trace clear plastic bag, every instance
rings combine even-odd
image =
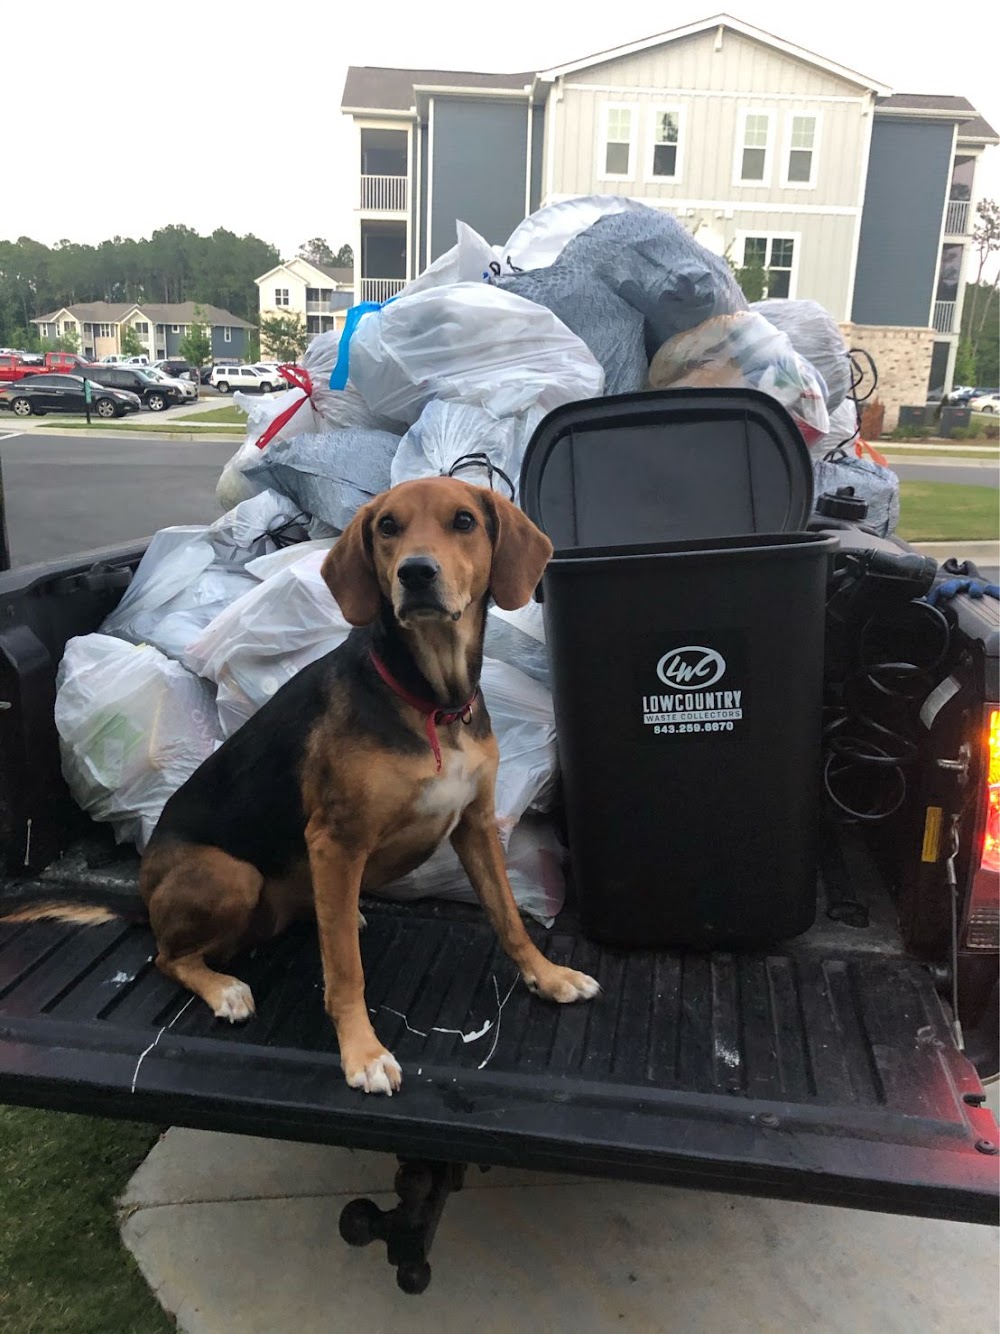
[[[135,646],[99,633],[69,639],[57,676],[55,720],[60,739],[63,772],[74,799],[96,820],[111,823],[118,841],[132,840],[142,852],[169,797],[221,743],[222,736],[211,687],[150,646]]]
[[[300,511],[293,501],[270,490],[246,501],[208,527],[181,527],[162,530],[153,537],[128,589],[118,605],[100,627],[102,633],[136,644],[151,644],[171,658],[180,659],[189,643],[224,609],[256,585],[244,567],[249,560],[274,550],[292,534],[305,538],[305,529],[295,526]]]
[[[495,806],[501,831],[511,830],[527,810],[546,811],[554,794],[557,769],[556,736],[552,696],[549,690],[514,666],[484,657],[480,685],[500,751],[500,759],[495,794]]]
[[[534,409],[546,412],[566,402],[602,394],[604,372],[584,343],[544,307],[485,283],[462,283],[401,297],[362,319],[354,334],[351,353],[351,377],[370,407],[412,425],[432,399],[454,399],[481,405],[499,419]]]
[[[591,195],[578,197],[548,205],[536,211],[519,224],[500,251],[513,270],[536,270],[555,264],[569,242],[604,217],[645,207],[641,202],[620,196]]]
[[[547,651],[542,606],[532,601],[515,611],[507,611],[491,605],[488,613],[484,642],[484,654],[488,657],[516,668],[549,689],[551,678],[549,656]]]
[[[772,325],[787,335],[795,351],[814,367],[822,377],[827,390],[826,399],[828,411],[832,413],[842,405],[850,392],[852,375],[847,346],[836,322],[827,310],[817,302],[810,300],[786,299],[769,299],[751,304],[750,309],[759,313]]]
[[[810,453],[814,459],[820,459],[832,451],[839,449],[852,451],[860,430],[857,408],[852,398],[846,398],[842,403],[830,412],[830,421],[828,433],[810,445]]]
[[[417,277],[406,285],[401,294],[407,296],[434,288],[462,282],[482,281],[492,273],[492,265],[499,264],[498,250],[493,247],[477,232],[459,219],[456,223],[457,244],[440,256]]]
[[[391,467],[391,485],[423,477],[446,475],[458,460],[473,455],[485,455],[494,467],[503,471],[516,489],[524,454],[533,432],[542,416],[537,410],[499,420],[486,408],[456,400],[435,400],[427,404],[416,423],[409,429],[400,442]],[[461,480],[490,487],[491,483],[490,467],[483,461],[479,467],[462,467]]]
[[[565,900],[564,851],[550,822],[542,817],[527,817],[510,834],[505,846],[505,864],[514,899],[519,908],[548,928],[562,908]],[[470,903],[479,902],[453,847],[446,841],[421,865],[404,877],[379,889],[374,896],[395,901],[412,901],[431,898]]]
[[[744,311],[708,319],[702,324],[674,336],[659,348],[650,366],[649,385],[655,389],[674,387],[751,387],[771,395],[787,409],[796,422],[807,445],[815,444],[829,432],[829,416],[826,406],[826,388],[818,372],[796,352],[786,334],[774,328],[759,312]]]
[[[217,708],[223,734],[230,736],[284,684],[305,666],[342,644],[351,630],[319,573],[327,550],[314,548],[292,563],[283,565],[217,616],[188,647],[183,659],[186,667],[218,685]]]
[[[303,435],[270,444],[245,471],[249,479],[277,489],[294,500],[302,510],[342,532],[361,506],[390,485],[391,467],[400,442],[397,435],[365,428],[345,428],[316,435]]]

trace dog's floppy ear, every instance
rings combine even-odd
[[[321,575],[339,606],[344,618],[353,626],[365,625],[374,620],[378,613],[380,602],[380,590],[370,549],[369,526],[373,507],[369,504],[360,508],[347,528],[337,540],[326,557],[321,568]]]
[[[553,552],[552,543],[518,507],[504,497],[492,492],[484,493],[484,501],[493,513],[495,529],[490,584],[490,591],[498,607],[505,610],[513,610],[524,606],[530,599]]]

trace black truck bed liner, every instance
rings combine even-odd
[[[394,1099],[363,1097],[343,1084],[332,1028],[324,1013],[316,933],[304,926],[233,964],[254,991],[258,1015],[242,1028],[216,1021],[204,1005],[157,973],[149,929],[122,921],[86,928],[49,922],[0,924],[0,1101],[391,1151],[400,1155],[577,1172],[983,1222],[996,1222],[998,1161],[990,1150],[995,1128],[973,1068],[957,1051],[927,968],[885,950],[837,949],[828,932],[768,953],[620,952],[595,946],[567,925],[535,936],[549,956],[598,976],[605,994],[592,1004],[559,1008],[531,998],[474,909],[366,904],[369,925],[362,938],[368,1001],[379,1034],[402,1062],[405,1084]]]

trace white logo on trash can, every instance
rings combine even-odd
[[[656,671],[659,678],[665,685],[678,689],[688,686],[693,686],[700,690],[712,686],[722,678],[726,671],[726,661],[718,651],[708,647],[696,645],[688,645],[671,650],[662,656],[657,665]]]

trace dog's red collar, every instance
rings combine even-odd
[[[437,725],[448,725],[460,721],[466,724],[471,723],[472,711],[479,688],[461,709],[454,711],[444,710],[432,701],[423,700],[409,692],[391,673],[374,649],[370,649],[370,659],[382,680],[397,696],[424,716],[427,737],[436,761],[436,770],[440,773],[442,766],[442,754],[437,731]]]

